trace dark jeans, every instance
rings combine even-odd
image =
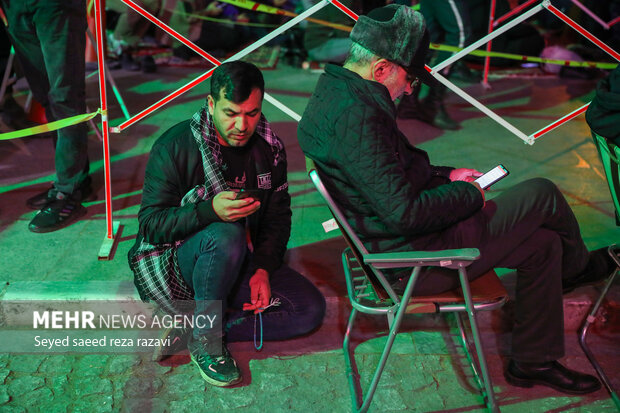
[[[48,122],[85,113],[85,50],[86,6],[84,0],[3,0],[2,5],[8,20],[8,32],[35,99],[45,108]],[[59,191],[70,194],[85,180],[88,174],[87,139],[86,125],[82,123],[77,125],[58,130],[55,156],[56,178],[54,185]]]
[[[567,202],[557,187],[547,179],[537,178],[517,184],[486,203],[485,207],[480,212],[445,231],[440,241],[428,246],[427,250],[472,247],[480,249],[481,258],[468,267],[468,277],[473,279],[496,267],[516,269],[517,277],[514,326],[512,344],[512,358],[522,362],[540,362],[559,359],[564,355],[564,339],[562,289],[562,279],[571,279],[585,268],[589,255],[581,237],[577,221]],[[453,271],[428,271],[422,275],[415,290],[415,294],[430,294],[458,287],[458,280]]]
[[[178,249],[177,256],[182,276],[194,289],[197,304],[195,314],[198,315],[210,311],[209,306],[200,304],[209,300],[220,300],[226,313],[224,325],[221,321],[214,328],[223,328],[228,341],[251,341],[254,337],[254,312],[242,310],[243,303],[250,303],[249,279],[252,275],[251,255],[246,248],[245,227],[238,223],[211,223],[211,224],[185,241]],[[283,264],[278,270],[269,275],[272,297],[280,300],[280,306],[269,308],[262,313],[263,340],[282,340],[305,334],[313,330],[321,324],[325,311],[325,299],[313,284],[300,274]],[[193,334],[196,338],[209,332],[196,329]]]

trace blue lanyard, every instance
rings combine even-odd
[[[263,332],[262,311],[254,315],[254,346],[257,351],[261,350],[263,346]],[[280,306],[281,303],[279,298],[272,298],[267,306],[258,309],[265,310],[270,307]],[[260,328],[260,342],[257,346],[257,319],[258,317]]]

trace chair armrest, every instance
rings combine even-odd
[[[457,249],[434,251],[414,251],[367,254],[363,256],[364,262],[377,268],[400,268],[420,266],[437,266],[455,268],[468,265],[479,258],[480,254],[479,250],[475,248],[465,248],[463,249]]]

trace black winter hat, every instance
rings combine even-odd
[[[437,82],[429,72],[424,68],[426,55],[429,49],[430,39],[422,14],[404,5],[391,4],[386,6],[374,9],[366,15],[361,15],[352,30],[350,37],[352,41],[357,43],[379,56],[400,65],[410,74],[419,78],[427,84],[433,84]]]

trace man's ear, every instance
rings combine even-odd
[[[214,108],[215,102],[212,96],[213,95],[208,95],[207,99],[208,103],[208,110],[210,115],[213,116],[214,112]]]
[[[372,80],[382,83],[392,72],[392,63],[387,60],[383,58],[380,58],[373,63],[371,67],[371,74]]]

